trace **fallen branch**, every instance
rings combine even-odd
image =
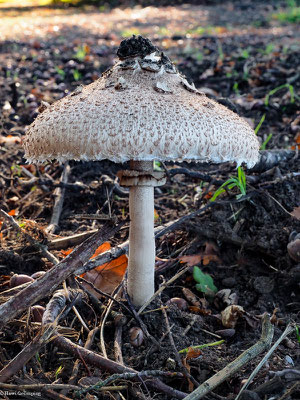
[[[78,391],[82,388],[79,386],[68,384],[59,384],[55,383],[47,384],[24,384],[18,385],[12,384],[0,383],[0,389],[4,389],[8,391],[29,391],[31,390],[37,392],[37,391],[50,390],[64,390],[69,391],[74,390]],[[122,390],[127,389],[127,386],[123,385],[121,386],[102,386],[97,390],[102,391],[111,391]]]
[[[241,389],[237,396],[235,400],[239,400],[240,397],[243,391],[246,390],[249,385],[255,376],[264,364],[269,358],[281,342],[295,329],[295,325],[291,323],[290,323],[282,334],[263,358],[251,374]],[[299,378],[300,376],[300,372],[298,377]]]
[[[157,370],[151,370],[149,371],[144,371],[133,373],[126,372],[122,374],[114,374],[109,377],[103,381],[98,382],[94,385],[90,386],[79,391],[80,396],[81,395],[87,393],[93,390],[98,390],[102,388],[104,386],[117,380],[127,380],[139,377],[151,377],[156,376],[169,377],[178,377],[182,378],[183,374],[182,373]]]
[[[65,279],[71,275],[92,256],[97,247],[116,233],[124,223],[123,222],[112,228],[109,224],[104,225],[101,229],[90,238],[85,241],[63,260],[48,271],[44,275],[33,282],[28,286],[5,303],[0,306],[0,330],[11,320],[23,312],[30,306],[38,301],[42,298],[51,294]]]
[[[215,179],[210,175],[199,171],[195,171],[188,168],[184,168],[183,167],[179,168],[175,168],[168,170],[169,177],[173,177],[179,174],[180,174],[196,179],[200,179],[201,181],[208,182],[214,181],[214,184],[218,185],[222,185],[226,182],[223,180],[219,180]]]
[[[270,321],[269,314],[265,313],[262,319],[262,332],[260,340],[254,345],[245,351],[236,359],[203,383],[194,391],[184,398],[184,400],[198,400],[202,398],[223,382],[230,377],[239,370],[247,363],[269,347],[271,343],[273,338],[274,328]]]
[[[110,372],[115,374],[134,373],[138,378],[139,372],[131,368],[122,365],[114,361],[107,359],[96,353],[92,351],[86,349],[80,346],[75,344],[68,339],[64,337],[59,335],[54,339],[53,343],[61,350],[75,357],[83,360],[88,364],[92,365],[102,370],[104,369]],[[186,393],[180,391],[172,388],[161,381],[162,380],[150,378],[145,382],[148,387],[157,392],[161,392],[166,394],[174,398],[181,399],[185,399]]]
[[[251,172],[262,172],[272,168],[282,162],[287,162],[297,155],[297,152],[293,150],[277,149],[275,150],[268,150],[260,151],[260,155],[261,155],[260,159],[256,165],[251,169]]]
[[[55,250],[64,249],[70,247],[72,247],[81,243],[86,239],[91,236],[99,230],[96,229],[85,232],[69,236],[57,239],[55,239],[51,241],[47,244],[49,249],[51,250]]]

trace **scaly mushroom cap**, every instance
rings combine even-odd
[[[42,162],[46,160],[57,159],[62,162],[69,159],[82,160],[94,160],[109,159],[115,162],[124,162],[130,160],[193,160],[218,162],[236,161],[238,165],[245,161],[251,168],[258,160],[259,143],[255,134],[247,122],[225,107],[210,99],[200,92],[182,76],[168,58],[154,46],[150,41],[139,36],[123,41],[118,51],[119,61],[98,80],[84,87],[80,87],[72,93],[46,108],[42,112],[29,127],[24,140],[25,156],[29,162]]]

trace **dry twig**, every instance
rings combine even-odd
[[[108,224],[104,225],[98,232],[79,246],[70,254],[41,277],[37,279],[28,286],[5,303],[0,306],[0,330],[11,320],[24,311],[30,306],[38,301],[42,298],[51,294],[67,277],[71,275],[90,258],[98,246],[105,241],[107,241],[111,236],[117,232],[124,223],[121,223],[113,228]]]
[[[260,340],[254,345],[245,351],[236,359],[199,386],[197,389],[184,398],[184,400],[198,400],[202,398],[227,379],[240,369],[241,367],[254,358],[267,348],[269,347],[272,341],[274,330],[274,328],[270,321],[269,314],[265,313],[262,320],[262,332]]]
[[[82,358],[86,363],[94,366],[98,368],[107,370],[110,372],[120,374],[127,373],[133,373],[137,376],[141,373],[131,368],[126,367],[114,361],[107,359],[96,353],[88,350],[72,342],[68,339],[62,336],[58,335],[54,340],[54,344],[62,350],[72,355],[77,358]],[[182,399],[186,397],[186,393],[180,391],[172,388],[163,383],[160,379],[151,378],[146,381],[147,386],[152,389],[166,394],[173,398]]]

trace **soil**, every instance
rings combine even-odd
[[[229,2],[225,1],[201,5],[185,4],[174,6],[156,6],[111,9],[30,7],[22,9],[1,6],[0,61],[0,198],[1,208],[15,218],[28,233],[45,245],[56,237],[44,231],[50,223],[55,196],[54,192],[64,168],[57,163],[37,167],[27,165],[21,143],[26,128],[35,118],[42,101],[51,103],[69,93],[81,84],[91,83],[113,64],[121,37],[139,34],[149,37],[202,92],[233,109],[255,127],[263,120],[257,136],[267,150],[291,150],[290,157],[259,171],[245,169],[247,180],[247,193],[237,201],[238,189],[227,190],[217,198],[218,203],[157,240],[156,289],[187,265],[180,257],[189,256],[190,268],[158,296],[141,317],[150,335],[138,348],[132,344],[130,329],[139,327],[138,321],[116,303],[112,310],[126,314],[127,322],[123,328],[122,352],[125,365],[140,371],[156,370],[182,372],[171,343],[162,306],[175,296],[187,300],[188,308],[184,310],[168,305],[167,316],[177,350],[222,339],[225,343],[203,349],[201,353],[188,359],[181,357],[193,378],[200,384],[223,368],[259,340],[261,333],[261,317],[266,312],[270,314],[275,327],[274,340],[278,339],[289,322],[299,321],[300,299],[299,294],[300,270],[299,247],[300,219],[299,148],[300,144],[299,81],[299,25],[288,22],[282,24],[274,14],[287,10],[285,2]],[[128,213],[128,196],[125,190],[112,189],[117,172],[125,167],[108,161],[94,162],[70,162],[70,173],[57,235],[63,237],[100,227],[104,222],[98,217],[126,219]],[[237,172],[233,164],[167,163],[156,167],[168,169],[168,183],[155,191],[156,226],[161,225],[192,213],[207,204],[218,187]],[[53,266],[2,217],[0,255],[1,291],[7,290],[12,273],[32,275],[35,271],[46,271]],[[300,390],[295,381],[287,382],[275,393],[254,392],[261,384],[271,379],[272,372],[300,368],[299,340],[295,330],[277,348],[255,378],[245,399],[300,399]],[[50,343],[9,380],[11,384],[69,382],[75,359]],[[15,357],[40,329],[29,317],[30,313],[24,313],[9,323],[0,334],[0,369]],[[262,357],[261,354],[215,389],[206,399],[233,399]],[[93,391],[94,398],[115,399],[153,398],[163,400],[171,397],[157,391],[147,389],[147,379],[144,383],[119,380],[116,384],[127,384],[128,388],[120,393],[102,394]],[[212,277],[218,290],[227,289],[227,297],[221,294],[211,296],[197,291],[193,277],[194,264]],[[71,311],[59,324],[70,331],[75,342],[85,344],[87,333]],[[244,310],[233,327],[223,326],[221,314],[228,304],[238,304]],[[77,307],[91,330],[102,318],[90,301]],[[190,380],[176,375],[172,378],[160,377],[169,386],[187,393],[196,387]],[[104,329],[104,339],[109,359],[114,359],[114,326],[109,316]],[[90,374],[102,380],[110,375],[100,369],[80,363],[76,382]],[[128,238],[128,224],[111,239],[111,246],[122,244]],[[193,292],[198,302],[196,306],[186,294],[186,288]],[[297,241],[298,251],[288,252],[288,244]],[[98,335],[91,349],[101,353]],[[41,179],[30,184],[26,171]],[[43,391],[42,398],[52,398],[50,391]],[[50,295],[38,304],[45,306],[50,301]],[[52,253],[62,260],[61,249]]]

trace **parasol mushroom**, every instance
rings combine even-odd
[[[255,134],[247,122],[225,107],[208,98],[200,92],[181,75],[169,58],[147,39],[134,36],[121,42],[117,53],[119,60],[95,82],[79,89],[44,109],[28,129],[24,140],[25,156],[29,162],[43,162],[47,160],[57,159],[61,162],[71,159],[80,160],[98,160],[107,159],[117,162],[130,161],[130,169],[119,172],[120,183],[130,188],[129,204],[130,214],[129,256],[128,275],[128,292],[134,305],[138,307],[147,301],[154,293],[154,273],[155,253],[154,230],[154,187],[166,183],[164,173],[153,171],[153,160],[172,161],[192,160],[216,162],[235,161],[238,165],[244,162],[251,168],[258,160],[259,143]]]

